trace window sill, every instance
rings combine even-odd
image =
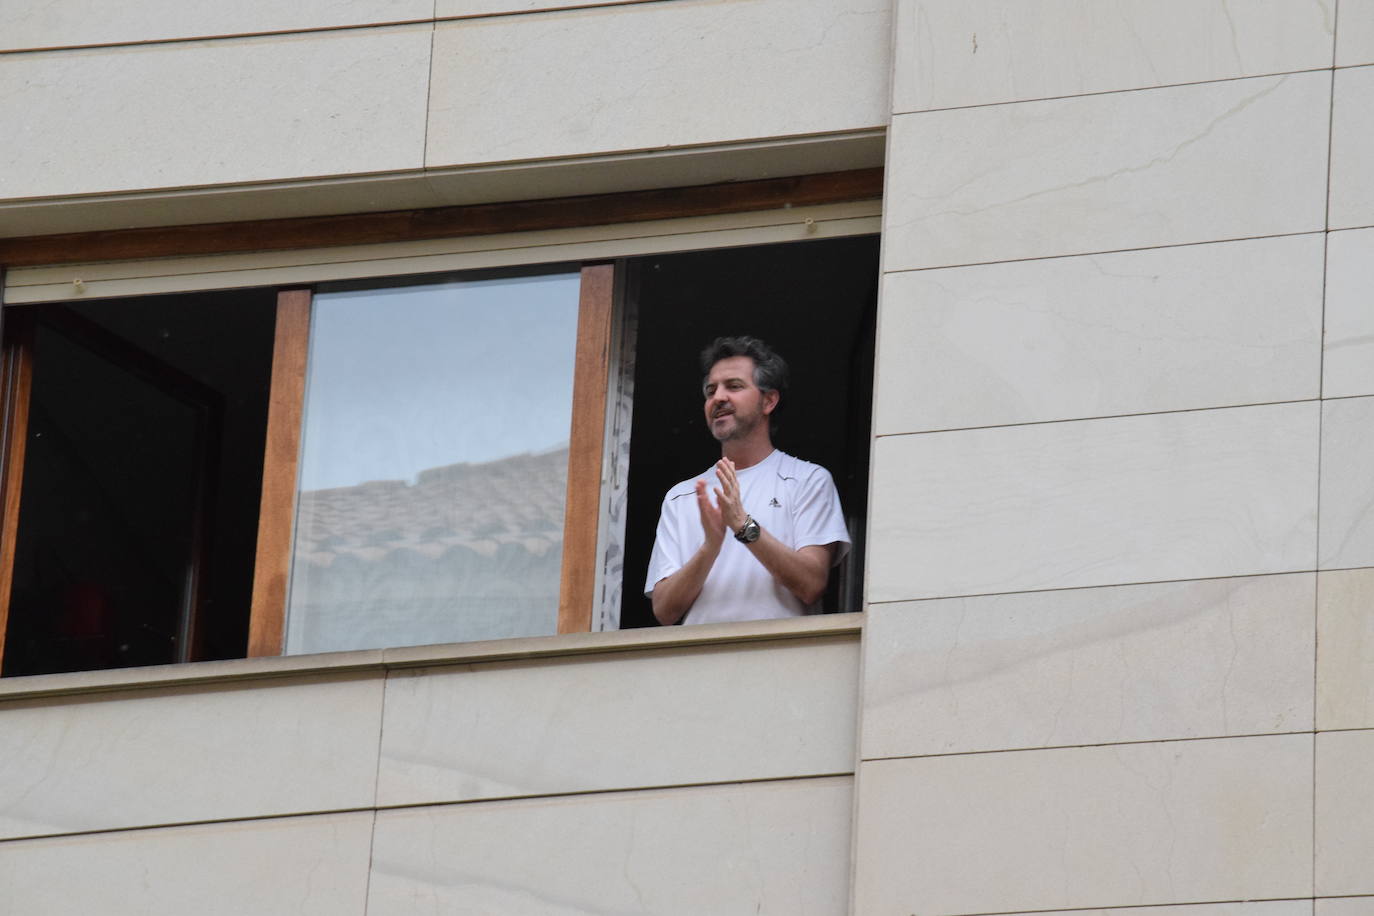
[[[308,655],[250,658],[171,665],[0,678],[0,701],[139,689],[200,685],[351,672],[382,672],[396,669],[647,650],[859,634],[864,621],[862,612],[724,624],[654,628],[495,640],[479,642],[354,651]]]

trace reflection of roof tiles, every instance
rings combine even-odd
[[[356,486],[301,492],[296,547],[297,556],[319,566],[328,566],[345,555],[362,562],[375,562],[395,552],[409,551],[433,560],[458,547],[486,556],[494,556],[502,545],[512,545],[539,556],[562,541],[568,452],[566,448],[540,454],[523,454],[483,463],[461,463],[421,471],[414,485],[401,481],[373,481]]]

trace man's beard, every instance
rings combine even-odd
[[[762,415],[746,415],[736,412],[725,416],[734,418],[734,423],[726,425],[724,433],[718,432],[713,418],[710,430],[714,438],[721,443],[747,438],[754,430],[762,420]]]

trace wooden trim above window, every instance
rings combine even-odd
[[[873,168],[783,178],[528,201],[343,215],[147,228],[0,239],[0,264],[11,267],[253,251],[266,251],[486,235],[668,219],[876,199],[882,196],[883,169]]]

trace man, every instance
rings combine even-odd
[[[712,435],[721,443],[722,457],[710,471],[670,488],[663,503],[645,589],[660,624],[693,624],[796,616],[813,612],[825,589],[831,568],[846,554],[850,543],[834,484],[827,470],[774,449],[770,426],[786,386],[787,364],[763,342],[749,336],[717,339],[701,354],[705,420]]]

